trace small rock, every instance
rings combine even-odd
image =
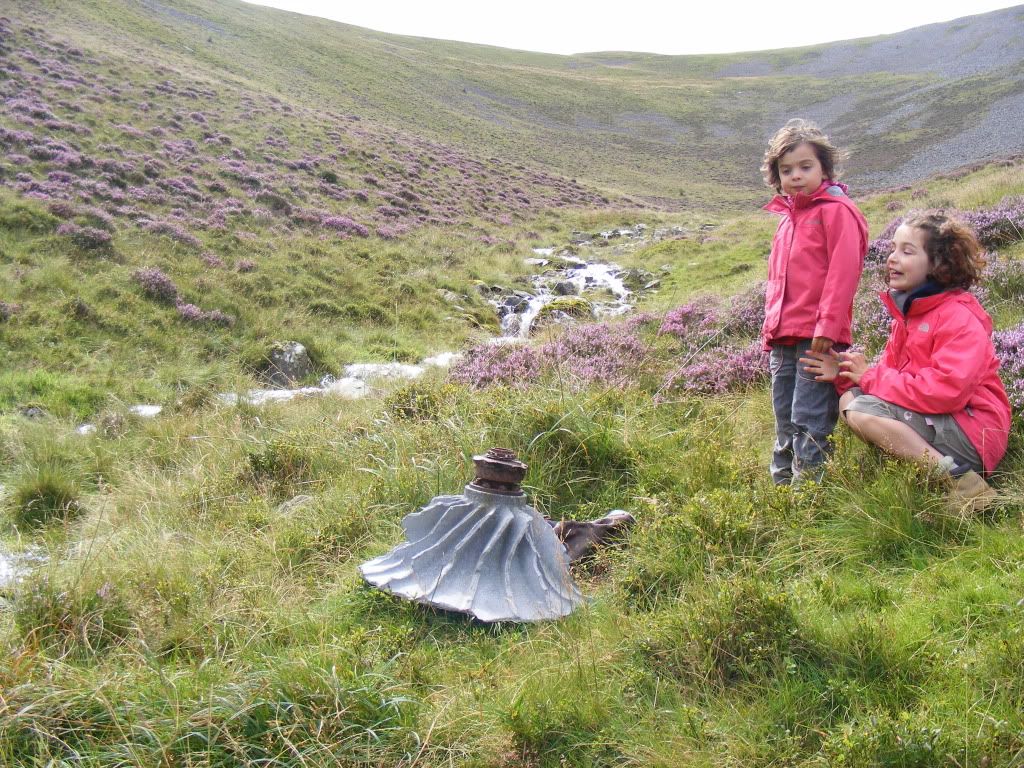
[[[623,510],[612,510],[606,517],[590,521],[548,521],[558,538],[562,541],[571,562],[576,562],[592,554],[598,546],[618,542],[622,540],[635,523],[635,517]]]
[[[268,361],[263,374],[271,384],[277,386],[288,386],[306,377],[312,373],[312,365],[305,347],[299,342],[291,341],[275,344],[268,354]]]
[[[589,243],[593,238],[591,234],[575,231],[570,234],[569,242],[572,244],[577,245]]]
[[[563,296],[570,296],[579,294],[579,290],[576,284],[570,281],[559,281],[554,285],[553,290],[556,295]]]
[[[124,416],[120,412],[114,411],[110,411],[101,415],[99,419],[99,427],[106,438],[121,436],[125,430],[126,425]]]
[[[654,279],[654,275],[646,270],[637,268],[625,270],[621,275],[622,282],[629,290],[634,291],[643,287],[646,283],[650,282]]]
[[[313,497],[309,495],[300,494],[280,504],[275,510],[277,514],[284,516],[290,515],[301,507],[313,501]]]
[[[44,409],[36,406],[30,406],[21,409],[21,413],[25,418],[32,419],[39,419],[44,418],[47,414]]]
[[[128,409],[131,414],[144,418],[151,418],[160,414],[163,408],[161,405],[145,404],[138,404],[132,406]]]
[[[450,304],[457,304],[466,298],[450,290],[442,288],[438,288],[437,291],[438,295],[445,301]]]
[[[505,299],[501,302],[501,306],[511,311],[517,311],[526,301],[522,298],[514,294],[503,298]]]

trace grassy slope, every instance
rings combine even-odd
[[[846,76],[793,76],[784,70],[787,63],[813,61],[825,48],[807,48],[771,55],[773,74],[722,78],[716,74],[759,55],[668,57],[608,54],[564,57],[388,35],[278,11],[209,0],[175,4],[58,3],[51,0],[40,5],[37,17],[63,36],[158,58],[216,77],[239,81],[311,107],[351,111],[428,136],[523,162],[539,164],[610,189],[692,206],[750,201],[759,184],[750,158],[759,156],[765,138],[790,115],[826,108],[837,95],[850,103],[821,117],[838,141],[852,149],[854,170],[863,174],[888,167],[873,160],[879,146],[893,142],[916,152],[963,130],[970,117],[985,113],[992,102],[1024,87],[1019,67],[933,91],[921,90],[944,82],[925,72],[895,76],[884,70]],[[869,140],[861,124],[878,124],[895,109],[903,109],[914,129],[896,123]],[[952,110],[943,97],[948,89],[955,96]]]

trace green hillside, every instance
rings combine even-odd
[[[793,114],[812,114],[851,152],[851,176],[875,185],[898,185],[977,160],[1024,151],[1007,117],[1021,114],[1024,12],[1019,7],[926,28],[925,40],[895,36],[774,53],[671,57],[614,53],[565,57],[382,34],[345,25],[234,2],[46,2],[17,11],[53,34],[130,62],[157,61],[189,75],[273,94],[294,106],[360,116],[425,137],[589,181],[604,188],[690,208],[750,199],[760,186],[755,162],[771,132]],[[991,113],[1003,125],[1001,146],[948,146]],[[942,148],[935,157],[924,154],[926,168],[903,172],[895,161]]]

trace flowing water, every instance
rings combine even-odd
[[[633,308],[628,299],[631,293],[622,280],[623,268],[613,263],[589,262],[567,255],[563,255],[558,258],[562,265],[531,277],[532,292],[527,295],[514,294],[514,299],[504,296],[491,301],[500,315],[502,336],[528,338],[536,319],[545,307],[562,298],[580,297],[589,301],[594,317],[621,315]],[[554,248],[535,248],[534,253],[551,256]],[[545,266],[551,262],[546,259],[528,259],[526,263],[544,262],[536,266]],[[555,318],[564,319],[566,313],[558,313]],[[609,294],[611,299],[593,298]]]

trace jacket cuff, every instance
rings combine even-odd
[[[857,385],[863,390],[865,394],[870,394],[870,389],[875,377],[875,367],[869,367],[862,375]]]
[[[837,376],[833,381],[834,388],[839,396],[841,396],[849,390],[857,386],[853,381],[845,377],[841,377]]]
[[[830,320],[821,319],[815,324],[814,337],[825,337],[833,340],[833,342],[838,341],[839,324]]]

